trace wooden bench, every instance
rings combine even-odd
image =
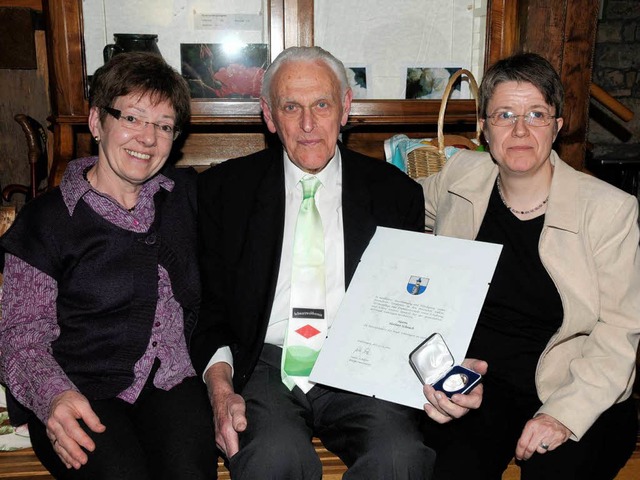
[[[44,468],[38,460],[32,449],[25,449],[11,452],[0,452],[0,479],[19,480],[52,480],[53,478]],[[318,440],[314,438],[314,444],[323,465],[323,480],[340,480],[346,469],[342,461],[322,446]],[[638,480],[640,476],[640,441],[634,453],[625,466],[617,475],[616,480]],[[501,480],[520,480],[519,467],[512,462],[504,474]],[[219,480],[230,480],[229,473],[220,460],[218,464]]]

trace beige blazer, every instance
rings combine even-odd
[[[564,310],[563,323],[548,343],[538,362],[535,379],[538,395],[543,404],[539,411],[553,416],[572,431],[574,440],[579,440],[603,411],[614,404],[627,399],[630,395],[635,373],[636,352],[640,335],[640,261],[637,199],[604,182],[573,169],[552,152],[551,161],[555,167],[544,224],[539,243],[539,253],[543,264],[558,289]],[[475,239],[481,225],[498,172],[497,167],[487,153],[462,151],[450,159],[440,173],[420,180],[425,194],[426,224],[436,234],[469,239]]]

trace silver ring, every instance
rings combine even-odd
[[[550,446],[550,445],[543,442],[541,442],[540,445],[541,448],[545,450],[548,450]]]

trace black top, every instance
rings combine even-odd
[[[503,204],[494,185],[486,213],[476,240],[502,244],[503,249],[475,330],[467,357],[485,359],[489,364],[488,375],[492,381],[529,395],[537,395],[534,378],[538,359],[552,336],[562,324],[563,308],[559,294],[552,280],[543,266],[538,251],[538,244],[544,221],[544,215],[523,221],[514,216]]]

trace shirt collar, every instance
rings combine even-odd
[[[80,199],[90,191],[95,191],[86,179],[83,173],[97,163],[98,157],[93,156],[77,159],[69,163],[66,169],[61,182],[60,187],[63,198],[70,215],[72,215]],[[161,187],[168,191],[172,191],[174,187],[174,181],[164,175],[159,173],[143,184],[140,192],[140,196],[155,194]],[[96,191],[98,194],[103,195],[101,193]]]
[[[335,154],[322,171],[314,175],[319,179],[323,188],[331,190],[335,188],[341,184],[341,158],[340,149],[336,146]],[[294,164],[287,155],[286,150],[283,149],[283,155],[285,178],[285,188],[287,192],[294,190],[302,178],[311,174],[304,171]]]

